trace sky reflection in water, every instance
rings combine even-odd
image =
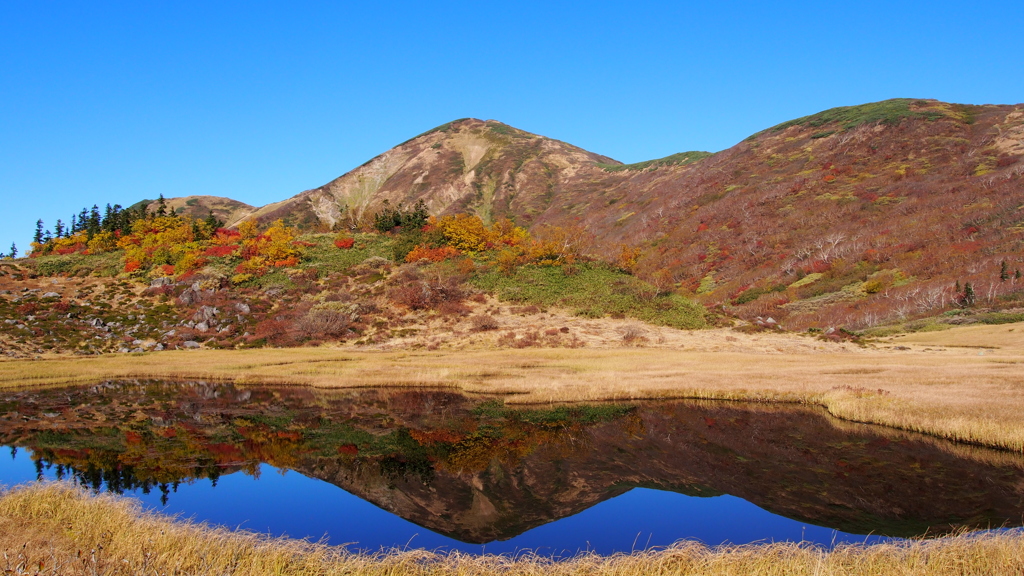
[[[820,411],[796,406],[766,406],[689,401],[581,406],[514,407],[497,398],[468,397],[448,390],[367,389],[331,391],[191,382],[126,382],[89,387],[0,393],[0,445],[19,447],[13,459],[0,456],[0,484],[34,481],[41,466],[43,477],[74,476],[85,485],[136,496],[153,509],[233,528],[345,544],[364,550],[401,547],[504,553],[529,550],[562,556],[589,549],[603,554],[668,545],[682,538],[711,544],[806,540],[821,545],[878,540],[865,534],[899,537],[939,534],[993,526],[1019,526],[1024,512],[1024,459],[1020,455],[958,445],[889,429],[834,421]]]
[[[762,541],[808,541],[823,545],[844,542],[875,542],[879,536],[855,535],[795,521],[764,510],[740,498],[727,495],[703,498],[640,487],[578,513],[532,529],[509,540],[470,545],[438,534],[399,517],[326,482],[262,464],[259,479],[239,472],[220,477],[215,488],[208,479],[180,485],[163,506],[159,489],[144,495],[140,489],[128,493],[156,511],[220,525],[265,533],[318,540],[323,536],[331,544],[349,544],[352,548],[376,551],[382,548],[411,546],[416,548],[454,550],[476,553],[511,553],[530,549],[546,555],[570,555],[585,549],[604,554],[668,545],[680,539],[693,539],[712,545],[727,543],[741,544]],[[20,448],[14,458],[7,457],[8,447],[0,459],[0,482],[9,486],[37,480],[36,469],[28,451]],[[45,479],[56,479],[55,469],[44,470]]]

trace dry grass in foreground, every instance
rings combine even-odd
[[[514,557],[494,555],[439,554],[421,550],[384,552],[377,554],[353,554],[341,548],[295,540],[279,539],[193,524],[142,511],[136,500],[108,495],[95,496],[67,484],[36,484],[13,489],[0,496],[0,558],[5,574],[73,575],[116,574],[321,575],[534,575],[818,575],[923,575],[1024,574],[1024,535],[1019,531],[869,545],[844,545],[829,551],[813,546],[788,543],[709,548],[689,541],[664,549],[606,557],[586,555],[560,560],[524,554]]]

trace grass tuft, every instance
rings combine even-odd
[[[831,550],[807,544],[787,543],[710,547],[691,541],[681,541],[670,547],[604,557],[590,553],[560,559],[525,552],[514,556],[432,552],[423,550],[393,550],[370,554],[349,552],[346,548],[211,527],[143,511],[135,499],[93,494],[65,483],[41,483],[14,488],[0,495],[0,550],[7,573],[47,575],[137,574],[330,575],[378,576],[399,574],[412,576],[553,575],[637,576],[653,574],[694,575],[758,574],[771,575],[905,575],[1024,574],[1024,535],[1020,530],[961,535],[931,540],[912,540],[870,545],[841,545]]]

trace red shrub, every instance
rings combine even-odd
[[[217,245],[209,247],[203,252],[203,256],[210,257],[224,257],[232,255],[240,246],[236,244],[231,245]]]
[[[335,246],[340,249],[351,249],[355,242],[354,238],[349,237],[335,240],[334,243]]]
[[[830,269],[831,265],[827,262],[823,260],[816,260],[809,265],[805,270],[806,273],[823,273]]]

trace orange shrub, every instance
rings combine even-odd
[[[434,262],[440,262],[456,256],[462,255],[460,251],[450,246],[445,246],[438,248],[432,248],[422,245],[418,245],[406,255],[406,262],[415,262],[424,259]]]

